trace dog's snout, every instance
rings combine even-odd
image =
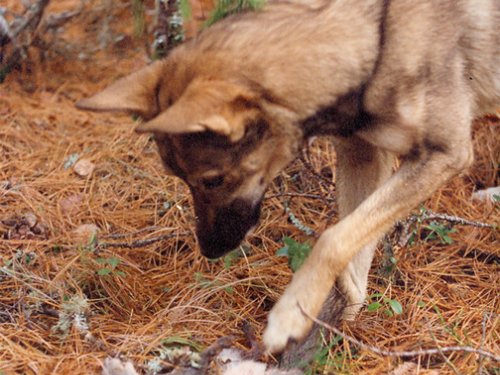
[[[245,237],[248,232],[257,224],[260,214],[261,200],[255,203],[244,199],[235,199],[229,205],[221,207],[213,207],[201,206],[196,209],[198,218],[197,225],[197,236],[199,241],[202,254],[209,258],[217,258],[224,255],[238,246]]]

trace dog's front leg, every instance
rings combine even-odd
[[[469,137],[468,120],[461,126],[451,122],[449,129],[455,128],[455,138],[450,134],[447,140],[441,140],[446,147],[425,146],[421,153],[409,155],[401,167],[392,177],[365,200],[351,213],[334,226],[329,228],[321,235],[308,259],[294,276],[292,281],[281,298],[270,313],[267,327],[264,333],[264,343],[269,351],[276,352],[283,350],[290,339],[302,339],[311,328],[312,322],[302,312],[299,305],[311,315],[317,316],[335,281],[343,272],[359,250],[380,238],[393,224],[396,220],[408,214],[412,208],[429,196],[448,179],[470,164],[472,160],[472,150]]]

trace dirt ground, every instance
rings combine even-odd
[[[178,180],[164,175],[151,137],[135,135],[131,117],[81,112],[74,107],[75,101],[93,93],[122,76],[148,63],[144,37],[135,37],[136,26],[129,1],[115,1],[109,9],[105,0],[88,1],[82,13],[61,29],[44,36],[48,47],[42,51],[33,47],[22,69],[11,72],[0,86],[0,374],[96,374],[107,356],[122,356],[131,360],[140,373],[155,374],[155,365],[167,373],[173,361],[163,355],[169,347],[188,347],[195,353],[224,335],[236,335],[238,347],[246,346],[241,324],[247,321],[259,336],[265,326],[266,315],[292,276],[286,257],[276,257],[286,235],[300,242],[315,242],[304,226],[318,233],[337,220],[333,182],[335,154],[327,139],[315,141],[303,161],[297,161],[281,174],[268,192],[260,226],[240,250],[218,261],[209,261],[199,254],[194,233],[194,215],[186,186]],[[342,324],[340,329],[367,344],[389,350],[411,350],[457,346],[479,348],[499,355],[499,237],[496,229],[449,221],[418,219],[410,227],[411,241],[404,241],[395,233],[380,246],[370,275],[368,308],[363,309],[357,320]],[[458,351],[429,356],[393,357],[379,355],[346,341],[335,340],[330,349],[318,354],[311,373],[392,374],[499,374],[499,364],[473,353]],[[474,123],[475,164],[468,172],[456,177],[421,205],[425,210],[498,226],[500,217],[499,204],[471,200],[474,190],[500,185],[500,121],[492,116]],[[73,9],[79,5],[76,0],[57,0],[51,4],[46,14]],[[23,10],[18,0],[4,0],[1,5],[13,11]]]

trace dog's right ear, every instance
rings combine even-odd
[[[124,112],[132,114],[137,114],[146,119],[154,117],[159,111],[156,97],[157,93],[157,89],[162,75],[163,67],[162,61],[157,61],[138,71],[120,79],[92,97],[78,101],[76,107],[84,110],[99,111]]]

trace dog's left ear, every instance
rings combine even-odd
[[[84,110],[99,111],[124,112],[132,114],[137,114],[145,118],[151,118],[159,112],[158,105],[156,88],[159,84],[165,69],[164,61],[157,61],[145,67],[138,71],[120,79],[102,91],[89,98],[80,100],[76,103],[76,107]]]
[[[135,130],[140,133],[153,132],[160,132],[168,134],[178,134],[210,131],[228,137],[231,142],[236,142],[243,137],[248,119],[256,114],[255,95],[244,86],[220,80],[211,80],[201,79],[192,82],[177,101],[170,107],[152,119],[139,125]]]

